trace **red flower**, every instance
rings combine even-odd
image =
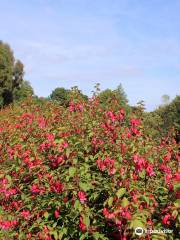
[[[80,191],[78,192],[78,196],[79,198],[81,203],[83,203],[87,200],[86,193],[82,191]]]
[[[68,200],[68,198],[66,196],[64,199],[63,197],[63,201],[65,204]]]
[[[40,128],[44,128],[46,124],[44,118],[42,117],[41,116],[38,120],[39,129]]]
[[[48,141],[51,142],[53,142],[55,138],[53,134],[47,134],[46,136]]]
[[[166,184],[169,184],[171,179],[173,178],[172,174],[168,174],[165,176],[165,180]]]
[[[108,116],[106,117],[109,117],[112,121],[113,123],[116,119],[116,117],[112,111],[108,111],[106,115]]]
[[[55,210],[54,214],[55,218],[58,218],[60,214],[59,210]]]
[[[142,171],[145,167],[145,159],[138,156],[139,155],[134,155],[133,158],[135,165],[136,170],[138,171]]]
[[[153,166],[152,165],[148,165],[148,167],[146,169],[147,174],[150,176],[156,176],[155,171],[154,173]]]
[[[4,229],[2,230],[7,230],[12,227],[18,224],[19,223],[15,220],[11,221],[0,221],[0,228]]]
[[[51,182],[51,191],[58,193],[61,193],[63,190],[64,185],[59,182]]]
[[[30,211],[28,210],[23,210],[21,213],[21,215],[25,218],[26,218],[30,215]]]
[[[33,184],[31,188],[31,192],[35,194],[39,194],[38,193],[40,194],[44,193],[44,189],[40,189],[40,188],[37,184]]]
[[[166,214],[163,218],[162,221],[164,224],[169,225],[170,224],[169,217],[170,219],[170,214]]]
[[[81,230],[81,231],[85,231],[86,230],[86,226],[83,221],[83,217],[81,215],[80,219],[79,226]]]
[[[129,220],[131,219],[131,214],[127,211],[126,211],[122,213],[122,216]]]
[[[104,208],[103,211],[104,216],[107,218],[111,219],[115,217],[115,214],[113,213],[109,213],[108,209],[106,208]]]
[[[111,175],[115,174],[117,170],[115,169],[117,168],[112,167],[114,168],[110,168],[108,171],[108,174]]]
[[[141,124],[141,120],[139,119],[133,118],[130,120],[131,126],[135,127],[133,126],[139,126]]]

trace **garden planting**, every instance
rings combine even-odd
[[[116,239],[122,240],[135,239],[178,239],[178,213],[179,201],[178,184],[180,177],[178,170],[178,146],[172,134],[165,138],[153,139],[150,133],[145,130],[142,121],[122,107],[114,99],[105,106],[100,105],[98,97],[93,97],[86,102],[77,98],[71,101],[68,107],[62,107],[55,103],[46,101],[37,101],[30,99],[19,105],[11,106],[1,110],[0,117],[0,239],[5,240],[17,239],[22,240],[79,240],[88,239],[101,240]],[[149,234],[136,235],[134,230],[138,227],[145,229],[171,229],[173,233]]]

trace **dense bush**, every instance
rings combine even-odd
[[[158,138],[163,136],[167,136],[172,129],[174,129],[175,134],[175,138],[179,143],[180,139],[180,97],[178,94],[173,100],[172,102],[163,105],[157,108],[155,111],[151,112],[143,112],[143,120],[144,124],[147,129],[147,131],[151,131],[154,137]],[[165,94],[164,97],[168,97]]]
[[[127,114],[116,102],[112,102],[102,109],[98,98],[93,98],[86,102],[75,100],[71,102],[68,108],[61,107],[52,102],[45,101],[37,102],[28,100],[20,106],[14,106],[7,108],[0,112],[0,159],[1,163],[0,178],[0,239],[30,239],[34,240],[41,239],[49,240],[58,239],[71,240],[88,239],[168,239],[178,239],[178,181],[180,177],[177,171],[178,153],[178,147],[172,136],[155,142],[151,137],[150,133],[146,133],[141,124],[141,120]],[[174,231],[170,234],[146,235],[138,236],[133,232],[136,227],[155,229],[167,228]]]

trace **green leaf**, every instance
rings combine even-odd
[[[58,232],[57,231],[53,231],[50,233],[54,236],[55,240],[58,240],[59,239],[58,234]]]
[[[45,211],[44,216],[47,220],[49,216],[49,214],[50,213],[46,212]]]
[[[149,198],[145,196],[142,196],[142,197],[148,204],[149,206]]]
[[[87,191],[91,189],[92,189],[92,185],[90,183],[86,183],[80,182],[79,185],[82,190]]]
[[[117,192],[116,194],[118,198],[121,198],[126,192],[126,188],[120,188]]]
[[[69,170],[69,176],[72,177],[75,175],[76,169],[75,167],[70,167]]]
[[[93,238],[96,240],[108,240],[108,238],[106,238],[104,234],[100,234],[99,232],[94,232],[93,234]]]
[[[83,240],[88,239],[88,233],[83,233],[85,234],[82,234],[79,240]]]
[[[81,212],[83,208],[82,207],[79,200],[76,200],[74,206],[75,209],[79,210],[79,212]]]
[[[88,228],[90,224],[90,220],[88,215],[83,215],[83,221],[87,228]]]
[[[68,147],[66,150],[66,155],[68,159],[70,155],[70,149]]]
[[[12,179],[10,175],[6,175],[6,179],[7,178],[10,183]]]
[[[180,182],[178,182],[174,184],[174,189],[176,192],[179,188],[180,190]]]
[[[135,219],[133,220],[132,220],[130,224],[130,228],[133,228],[134,229],[138,227],[145,228],[145,226],[143,222],[139,219]]]
[[[113,197],[110,197],[108,200],[108,204],[111,208],[113,201]]]
[[[144,169],[140,172],[139,173],[140,178],[144,179],[145,177],[145,170]]]
[[[124,197],[121,202],[122,207],[125,207],[129,205],[129,202],[127,198],[125,197]]]
[[[78,162],[78,159],[73,159],[73,163],[75,166]]]

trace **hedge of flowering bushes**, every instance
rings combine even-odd
[[[128,113],[117,104],[115,100],[103,107],[99,104],[98,98],[94,97],[86,103],[77,99],[71,102],[67,109],[50,102],[36,102],[32,100],[1,110],[0,117],[0,239],[5,240],[21,239],[44,240],[67,240],[100,239],[104,240],[113,239],[125,240],[132,239],[178,239],[178,205],[179,201],[178,184],[180,177],[178,170],[178,145],[172,136],[155,142],[150,135],[145,132],[140,119]],[[136,235],[134,230],[137,226],[146,229],[172,229],[173,233],[161,234],[144,234],[140,236]]]

